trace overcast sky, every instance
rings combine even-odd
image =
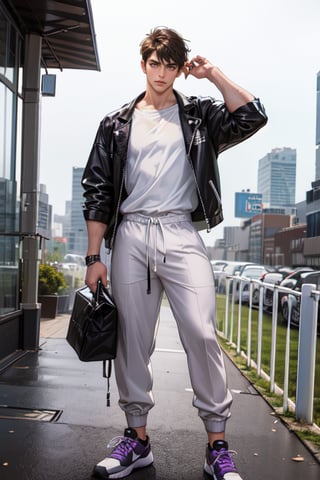
[[[315,176],[315,144],[316,76],[320,68],[320,0],[163,0],[159,2],[124,0],[117,2],[102,0],[91,0],[101,72],[73,71],[49,71],[57,74],[56,97],[42,97],[41,120],[42,125],[40,166],[40,182],[45,184],[55,213],[64,214],[66,200],[71,200],[72,166],[84,167],[99,123],[105,114],[132,99],[145,88],[145,77],[140,68],[139,43],[153,26],[163,25],[176,29],[190,42],[191,56],[198,54],[205,56],[222,69],[229,77],[261,99],[267,111],[269,123],[252,138],[221,155],[219,159],[225,220],[222,226],[239,225],[241,220],[234,218],[234,193],[245,188],[256,192],[258,160],[275,147],[289,147],[297,149],[297,171],[296,202],[302,201]],[[210,95],[221,100],[221,93],[206,79],[199,80],[189,77],[186,81],[182,76],[175,82],[175,88],[186,94]],[[206,240],[209,245],[223,235],[222,227],[217,227]]]

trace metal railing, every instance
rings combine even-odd
[[[225,279],[226,292],[224,318],[220,318],[218,332],[223,337],[236,349],[237,354],[245,357],[248,368],[255,368],[258,376],[266,379],[269,383],[270,392],[281,394],[283,401],[282,407],[284,413],[290,409],[295,411],[296,420],[310,424],[314,423],[314,402],[317,343],[318,315],[320,292],[316,290],[316,285],[308,284],[303,285],[301,292],[256,280],[235,276],[230,276]],[[277,340],[279,330],[279,299],[282,295],[286,295],[288,300],[288,319],[285,334],[285,352],[281,361],[284,362],[283,371],[282,388],[276,384]],[[291,342],[291,326],[290,321],[293,309],[292,304],[294,299],[298,299],[300,306],[300,313],[297,348],[297,364],[295,398],[289,398],[290,375],[290,359],[292,359]],[[267,290],[272,291],[271,318],[268,319],[269,327],[270,355],[268,359],[268,366],[263,370],[262,360],[263,344],[265,340],[263,333],[263,323],[266,322],[264,306],[265,295]],[[243,302],[244,288],[246,289],[245,303],[248,308],[244,313]],[[255,315],[255,342],[253,345],[253,315]],[[253,304],[253,292],[257,301],[257,292],[259,293],[257,305]]]

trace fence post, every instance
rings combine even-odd
[[[306,284],[302,286],[301,306],[300,306],[298,362],[296,398],[296,417],[299,422],[313,423],[313,403],[315,375],[316,343],[317,337],[317,308],[316,301],[311,294],[312,290],[316,290],[316,285],[310,284]]]
[[[263,309],[259,307],[263,304],[263,289],[260,289],[259,296],[259,301],[258,322],[258,334],[257,343],[258,341],[257,350],[257,373],[259,377],[261,376],[262,360],[262,352],[263,330]]]
[[[252,334],[252,283],[250,283],[249,304],[248,314],[247,331],[247,367],[250,368],[251,366],[251,354]]]
[[[285,355],[284,377],[283,396],[283,411],[285,414],[288,410],[288,406],[289,384],[290,362],[291,330],[290,320],[292,315],[292,309],[293,297],[290,293],[288,296],[288,319],[286,332]]]
[[[276,354],[277,330],[278,308],[278,290],[276,284],[273,291],[273,296],[272,319],[272,328],[271,341],[270,364],[270,392],[275,392],[275,376]]]
[[[242,314],[242,296],[243,282],[240,282],[239,289],[239,297],[238,312],[238,316],[237,335],[237,354],[239,355],[241,351],[241,334]]]
[[[229,306],[229,290],[230,282],[229,278],[226,278],[226,298],[225,315],[224,332],[224,336],[227,340],[228,332],[228,324]]]

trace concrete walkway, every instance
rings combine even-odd
[[[56,320],[41,320],[41,351],[29,352],[0,376],[0,467],[0,480],[91,480],[92,467],[106,455],[106,443],[111,437],[121,434],[124,428],[124,417],[117,404],[117,391],[113,374],[111,381],[111,408],[105,407],[105,386],[100,363],[81,363],[65,340],[69,316],[59,316]],[[206,437],[202,423],[192,405],[192,394],[185,357],[170,310],[163,305],[156,349],[153,358],[155,407],[150,414],[149,429],[155,459],[153,466],[136,472],[128,478],[134,480],[196,480],[209,478],[203,471],[203,465]],[[244,480],[269,480],[277,478],[284,480],[320,480],[320,465],[296,436],[273,413],[271,408],[230,361],[226,358],[229,382],[234,398],[232,416],[228,423],[227,435],[231,448],[238,451],[236,463]]]

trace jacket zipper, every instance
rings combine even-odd
[[[197,191],[200,201],[204,217],[205,222],[207,227],[207,232],[208,234],[211,230],[209,220],[206,211],[203,199],[201,193],[200,189],[195,172],[191,157],[191,148],[193,144],[196,133],[198,129],[199,123],[200,125],[201,120],[197,120],[196,127],[194,130],[190,143],[187,154],[188,159],[191,166],[195,183]]]
[[[218,204],[218,208],[216,209],[215,214],[218,214],[221,209],[221,205],[222,205],[221,199],[215,186],[213,181],[211,180],[209,180],[209,184],[211,187],[217,200]]]
[[[111,249],[112,250],[115,237],[115,234],[117,229],[117,225],[120,207],[122,195],[125,179],[125,165],[123,168],[122,175],[122,179],[120,187],[119,195],[117,204],[116,209],[115,220],[112,235],[110,241],[110,247],[108,250],[110,254]]]

